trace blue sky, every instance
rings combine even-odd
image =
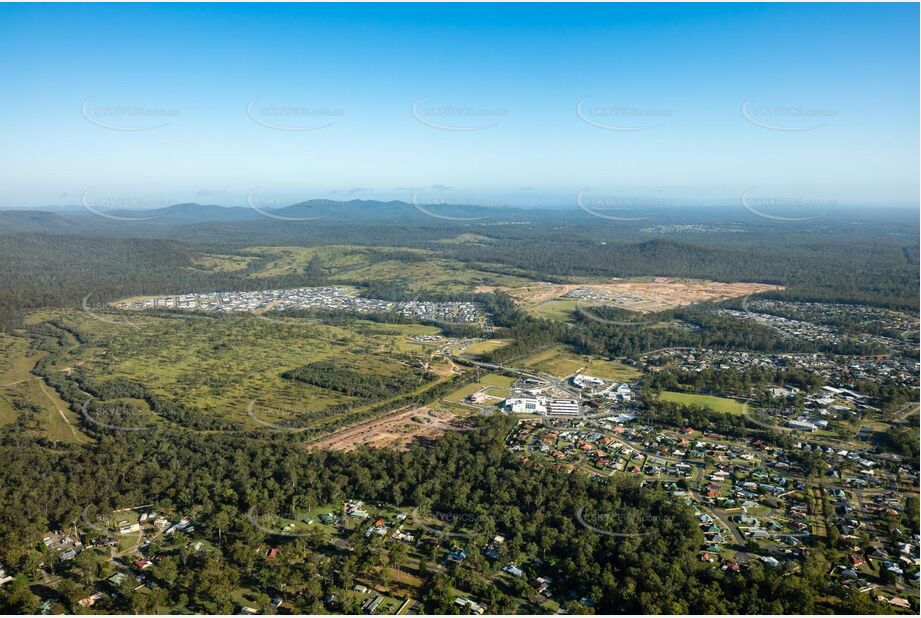
[[[711,202],[736,198],[741,192],[870,205],[918,204],[919,58],[918,5],[844,4],[784,5],[294,5],[188,4],[184,5],[4,5],[0,11],[0,140],[0,207],[76,203],[90,190],[97,201],[141,206],[184,201],[237,204],[254,188],[280,202],[319,197],[408,199],[418,189],[431,199],[570,205],[581,189],[604,194],[656,195]]]

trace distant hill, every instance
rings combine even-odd
[[[275,210],[262,211],[272,217],[295,219],[312,218],[346,221],[359,220],[363,221],[374,220],[392,221],[432,219],[450,221],[468,221],[520,213],[520,209],[508,207],[500,209],[473,205],[451,204],[428,204],[421,202],[415,204],[399,201],[352,200],[348,201],[311,200]]]
[[[0,210],[0,234],[7,233],[33,232],[66,233],[85,228],[84,214],[76,213],[71,214],[50,212],[39,210]]]
[[[219,221],[239,221],[254,220],[261,215],[252,209],[243,207],[227,207],[211,204],[183,203],[160,208],[139,210],[135,209],[107,210],[101,212],[106,215],[115,216],[127,219],[131,218],[151,220],[156,219],[166,219],[180,223]]]

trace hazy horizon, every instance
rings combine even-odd
[[[103,203],[93,199],[88,206],[76,201],[25,206],[11,205],[0,205],[0,211],[42,211],[69,210],[90,212],[94,210],[109,211],[153,210],[183,205],[212,206],[230,209],[237,208],[253,208],[247,203],[246,196],[237,196],[227,199],[193,196],[188,199],[153,199],[140,203],[126,199],[122,202],[110,201]],[[598,200],[620,198],[625,203],[608,207],[659,209],[664,210],[672,208],[717,209],[739,208],[741,197],[687,198],[615,191],[603,194]],[[421,203],[522,210],[549,211],[579,209],[579,193],[569,196],[542,195],[532,201],[499,200],[494,197],[467,197],[457,196],[453,199],[419,200]],[[315,205],[319,203],[342,204],[353,202],[413,204],[413,197],[400,194],[369,194],[360,196],[331,194],[313,196],[305,193],[305,197],[286,202],[276,200],[271,204],[256,205],[269,211],[298,205]],[[878,208],[888,210],[906,210],[917,211],[918,203],[878,202],[869,201],[862,202],[812,201],[789,195],[789,203],[776,205],[803,209],[832,207],[839,210],[857,210]],[[437,192],[424,193],[420,191],[418,195],[425,195],[430,198],[439,196]],[[753,195],[753,199],[784,199],[778,195],[759,198]]]

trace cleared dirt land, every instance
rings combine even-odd
[[[662,311],[700,302],[725,300],[784,288],[780,286],[756,283],[725,283],[701,280],[677,279],[661,277],[651,279],[614,281],[606,283],[564,284],[541,283],[513,288],[502,288],[524,306],[531,307],[564,299],[596,305],[606,305],[643,313]]]
[[[390,416],[369,421],[341,430],[308,445],[309,450],[351,451],[361,446],[368,446],[374,448],[392,448],[405,451],[418,438],[432,439],[452,430],[463,430],[469,426],[450,412],[421,407],[402,411]]]

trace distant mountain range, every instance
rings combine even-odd
[[[263,219],[292,222],[318,220],[346,221],[405,220],[428,218],[459,222],[525,213],[529,210],[510,207],[497,208],[457,204],[413,204],[401,201],[352,200],[348,201],[310,200],[283,207],[235,206],[230,207],[211,204],[185,203],[150,209],[109,209],[90,206],[72,205],[0,210],[0,231],[47,229],[79,225],[88,217],[122,223],[141,222],[172,226],[212,222],[243,222]]]

